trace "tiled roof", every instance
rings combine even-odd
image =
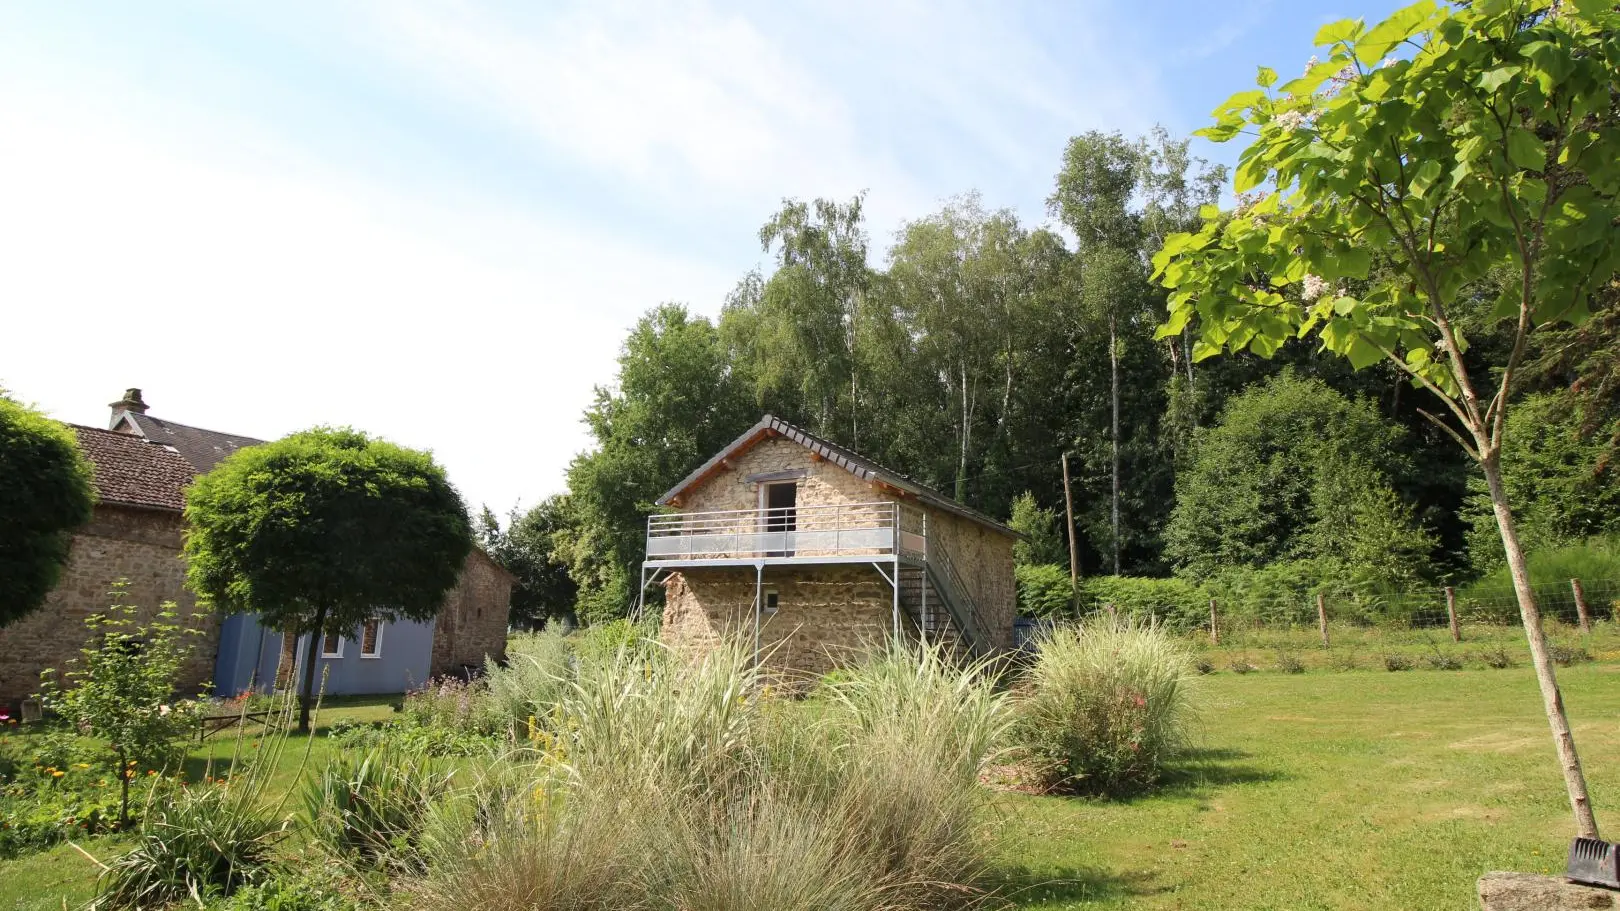
[[[71,425],[78,438],[80,447],[93,466],[96,491],[102,502],[178,511],[184,508],[184,492],[197,473],[191,464],[174,448],[153,443],[133,435],[79,425]]]
[[[131,422],[139,435],[155,442],[172,446],[194,466],[197,473],[207,473],[227,456],[242,448],[260,444],[262,440],[184,425],[143,414],[124,413],[123,419]]]
[[[686,477],[657,501],[658,505],[666,505],[683,491],[706,479],[722,462],[750,448],[758,442],[773,435],[793,441],[864,480],[878,481],[911,495],[933,507],[961,516],[1005,534],[1017,536],[1017,532],[988,516],[843,447],[821,438],[771,415],[767,414],[756,424]]]

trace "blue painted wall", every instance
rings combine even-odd
[[[401,693],[428,682],[434,623],[402,620],[383,624],[379,657],[361,657],[357,630],[342,643],[342,657],[317,659],[316,681],[324,680],[324,695],[368,695]],[[219,651],[216,662],[215,691],[220,696],[232,696],[251,688],[266,692],[272,687],[282,644],[282,633],[262,627],[256,616],[241,614],[229,616],[222,625]],[[309,639],[301,636],[297,651],[300,682]]]

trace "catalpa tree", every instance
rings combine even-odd
[[[1204,207],[1202,230],[1171,236],[1155,259],[1155,277],[1172,291],[1162,337],[1194,328],[1197,358],[1243,349],[1268,357],[1290,338],[1313,338],[1358,368],[1389,360],[1443,405],[1431,417],[1476,460],[1486,480],[1580,835],[1596,837],[1597,829],[1502,478],[1501,457],[1508,411],[1530,334],[1546,326],[1585,320],[1592,292],[1610,281],[1620,263],[1620,14],[1610,0],[1487,0],[1446,8],[1424,0],[1369,28],[1352,19],[1327,25],[1315,37],[1324,54],[1302,77],[1280,85],[1273,69],[1261,68],[1257,89],[1236,94],[1215,112],[1217,123],[1200,134],[1217,142],[1250,137],[1235,174],[1236,212]],[[1501,330],[1511,342],[1501,363],[1470,367],[1465,326]]]

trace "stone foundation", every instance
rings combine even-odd
[[[762,588],[778,592],[778,609],[774,615],[760,618],[760,646],[764,665],[786,681],[805,682],[859,657],[885,641],[892,633],[893,598],[891,585],[869,564],[765,568]],[[699,650],[713,647],[725,635],[739,636],[752,647],[755,625],[755,572],[750,566],[707,569],[691,569],[673,574],[665,584],[666,598],[662,627],[664,640],[676,649]]]

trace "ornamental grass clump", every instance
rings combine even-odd
[[[1055,628],[1038,639],[1036,658],[1018,692],[1014,739],[1027,754],[1039,779],[1056,791],[1122,797],[1148,790],[1160,780],[1167,762],[1186,746],[1197,707],[1194,666],[1190,653],[1161,627],[1122,619],[1099,618],[1088,622]]]
[[[431,800],[450,786],[454,775],[421,753],[411,754],[386,745],[368,751],[341,753],[331,759],[323,770],[305,783],[304,795],[306,827],[317,843],[337,858],[373,868],[385,867],[416,868],[419,834]]]
[[[404,886],[422,909],[686,909],[690,911],[868,911],[954,907],[983,897],[972,885],[986,862],[974,830],[984,799],[976,777],[1006,725],[1002,699],[981,667],[952,667],[938,651],[892,647],[833,686],[824,711],[813,715],[800,703],[771,696],[747,643],[733,640],[695,659],[658,648],[623,647],[608,655],[583,656],[529,749],[490,769],[477,785],[433,806],[421,843],[427,873]]]

